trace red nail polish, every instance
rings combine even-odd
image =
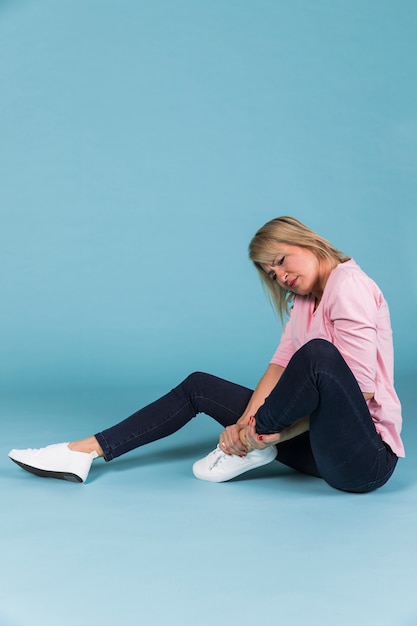
[[[263,439],[263,435],[259,435],[258,438],[261,442]]]

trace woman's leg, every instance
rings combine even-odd
[[[37,475],[81,482],[86,480],[93,461],[98,456],[103,456],[108,461],[137,447],[169,435],[178,430],[200,412],[205,412],[225,427],[236,422],[245,409],[252,394],[251,390],[207,374],[194,373],[173,390],[155,402],[142,409],[120,423],[91,437],[76,442],[55,444],[39,449],[11,450],[9,456],[12,460],[26,470]]]
[[[235,423],[243,413],[253,392],[247,388],[204,373],[196,372],[187,377],[181,384],[159,399],[136,412],[126,419],[112,427],[94,435],[102,450],[105,460],[109,461],[138,447],[167,436],[177,431],[199,413],[204,413],[212,417],[224,427]]]
[[[294,355],[277,385],[256,415],[257,432],[261,434],[276,433],[305,416],[310,415],[309,441],[318,472],[332,487],[348,491],[363,492],[372,490],[384,484],[392,474],[398,458],[382,441],[377,433],[366,403],[354,376],[335,346],[324,340],[316,339],[309,342]],[[291,452],[285,462],[295,466],[301,462],[295,456],[292,463]],[[278,445],[278,460],[280,457],[280,445]]]
[[[277,451],[276,460],[288,466],[297,471],[316,477],[321,477],[320,473],[317,467],[311,447],[310,440],[310,434],[309,431],[277,445]]]

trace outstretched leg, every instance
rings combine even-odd
[[[138,447],[170,435],[179,430],[199,413],[204,413],[213,418],[224,427],[235,423],[243,413],[252,394],[250,389],[205,373],[195,372],[186,378],[181,384],[159,399],[138,411],[118,424],[95,435],[102,450],[105,460],[109,461]]]
[[[9,453],[10,458],[24,469],[40,476],[57,478],[82,482],[86,481],[93,459],[102,456],[107,461],[145,444],[167,436],[177,431],[199,413],[203,412],[211,416],[224,427],[236,422],[245,409],[252,393],[249,389],[207,374],[194,373],[166,395],[135,413],[118,424],[99,433],[95,436],[69,443],[56,444],[39,449],[13,450]]]

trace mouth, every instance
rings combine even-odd
[[[288,283],[289,288],[293,288],[295,285],[297,281],[297,277],[293,279],[289,282],[289,285]]]

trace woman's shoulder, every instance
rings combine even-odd
[[[377,289],[379,289],[374,280],[364,271],[361,268],[353,259],[349,259],[349,260],[336,266],[336,268],[331,272],[328,283],[333,286],[338,286],[343,285],[346,287],[350,282],[354,287],[354,285],[358,286],[362,284],[367,287],[373,286]]]
[[[373,302],[379,307],[384,302],[384,298],[380,289],[373,279],[352,259],[340,264],[332,271],[324,292],[323,297],[327,296],[328,301],[333,301],[340,298],[351,303],[361,301],[364,305],[366,301]]]

